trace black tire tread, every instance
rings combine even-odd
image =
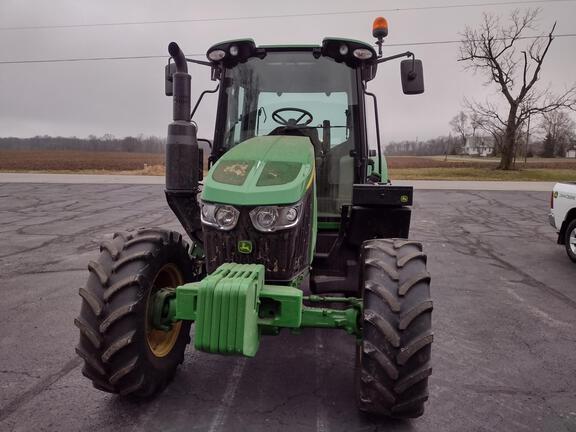
[[[88,365],[98,372],[99,374],[103,375],[107,374],[104,368],[99,359],[95,356],[88,354],[81,346],[77,346],[75,350],[78,355],[85,361],[86,365]]]
[[[106,286],[108,285],[109,277],[108,273],[105,270],[100,263],[94,261],[90,261],[88,264],[88,270],[93,273],[97,276],[102,286]]]
[[[431,316],[433,305],[429,292],[430,276],[426,269],[427,258],[420,242],[401,239],[376,239],[365,242],[363,246],[363,339],[359,347],[357,370],[357,399],[359,408],[366,412],[398,418],[414,418],[423,414],[425,402],[428,398],[428,379],[432,372],[430,360],[430,346],[433,340],[431,329]]]
[[[113,385],[117,384],[120,379],[130,373],[135,369],[138,364],[139,360],[139,356],[136,356],[131,360],[123,367],[119,369],[112,374],[109,379],[110,383]]]
[[[128,332],[112,342],[102,354],[101,358],[104,363],[109,363],[112,357],[123,349],[131,344],[133,340],[135,334],[135,330],[131,330],[133,331]]]
[[[103,297],[104,301],[109,301],[111,297],[115,294],[128,287],[138,285],[139,287],[141,283],[140,278],[136,275],[132,275],[126,277],[115,283],[105,290]]]
[[[425,312],[433,309],[433,302],[430,300],[418,304],[412,308],[406,311],[401,313],[400,318],[399,324],[398,326],[400,330],[405,330],[416,317]]]
[[[398,379],[399,373],[394,361],[390,359],[388,355],[368,341],[364,341],[363,351],[365,355],[368,355],[374,358],[375,361],[379,363],[380,367],[384,370],[389,377],[394,380]]]
[[[130,255],[124,257],[114,263],[112,270],[116,274],[120,268],[128,264],[136,261],[145,260],[149,258],[153,255],[151,251],[145,251],[143,252],[137,252]]]
[[[89,291],[82,287],[79,290],[79,294],[82,298],[89,306],[96,317],[100,317],[104,308],[104,303],[96,296]]]
[[[81,334],[85,336],[87,340],[89,340],[93,346],[97,349],[101,348],[102,343],[102,339],[99,333],[96,331],[87,323],[80,317],[79,317],[74,320],[74,323],[79,330],[80,330]]]
[[[101,323],[99,327],[100,334],[106,333],[109,327],[110,327],[115,323],[128,314],[133,313],[134,309],[137,304],[135,301],[134,303],[128,304],[120,307],[111,312]]]
[[[369,290],[376,294],[383,300],[387,302],[391,310],[395,312],[400,312],[400,303],[397,298],[394,294],[387,290],[380,284],[373,281],[367,281],[364,286],[364,290]]]
[[[83,301],[80,316],[73,321],[80,331],[80,340],[75,352],[84,360],[83,375],[90,379],[94,387],[103,391],[139,397],[148,397],[162,390],[174,375],[176,366],[183,361],[185,345],[190,342],[189,323],[183,322],[181,335],[175,348],[168,369],[150,369],[150,359],[142,351],[142,332],[141,317],[142,304],[147,298],[147,290],[151,283],[146,272],[159,256],[178,256],[178,266],[189,267],[183,270],[186,281],[190,281],[192,274],[188,253],[189,249],[181,234],[157,228],[116,232],[111,240],[103,241],[100,247],[100,258],[96,261],[90,261],[88,267],[90,275],[87,285],[78,290]]]
[[[569,222],[567,227],[566,229],[564,241],[565,245],[566,252],[570,260],[571,260],[576,263],[576,254],[573,253],[570,247],[570,238],[572,231],[576,230],[576,219],[573,219],[573,220]]]
[[[105,250],[108,252],[113,259],[117,259],[118,256],[120,252],[119,249],[115,246],[113,242],[108,240],[106,240],[100,243],[100,252],[102,252]]]

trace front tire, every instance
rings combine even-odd
[[[79,317],[75,320],[75,324],[80,330],[80,340],[75,352],[84,360],[83,374],[92,381],[94,387],[103,391],[138,397],[149,397],[162,391],[173,377],[177,367],[182,362],[186,346],[190,341],[190,322],[177,322],[168,333],[153,329],[150,324],[150,307],[152,295],[161,288],[174,287],[197,279],[198,265],[189,257],[188,246],[179,233],[160,229],[142,229],[134,232],[116,233],[112,241],[105,241],[100,245],[101,254],[97,261],[91,261],[88,266],[90,273],[86,286],[79,291],[83,300]]]
[[[432,336],[431,323],[432,301],[430,297],[430,277],[426,267],[426,259],[420,243],[398,239],[377,239],[364,242],[362,249],[362,278],[363,302],[362,339],[357,349],[356,383],[357,404],[360,410],[368,413],[398,418],[413,418],[421,416],[424,411],[424,404],[428,398],[428,379],[432,371],[430,363]]]
[[[570,259],[574,262],[576,262],[576,218],[569,223],[565,233],[565,237],[564,241],[567,254]]]

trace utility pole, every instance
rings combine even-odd
[[[525,147],[524,158],[524,165],[528,164],[527,163],[527,155],[529,143],[530,131],[530,123],[531,117],[529,113],[528,118],[527,128],[526,137]]]

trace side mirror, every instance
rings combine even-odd
[[[165,95],[168,96],[172,96],[173,94],[173,75],[176,71],[176,65],[175,63],[171,63],[165,66]]]
[[[424,79],[422,61],[420,60],[412,59],[410,60],[403,60],[401,63],[401,76],[403,92],[405,94],[422,94],[424,91]]]

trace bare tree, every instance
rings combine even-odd
[[[460,47],[459,61],[467,62],[466,68],[483,74],[487,77],[486,85],[496,84],[503,96],[507,112],[502,112],[499,106],[491,102],[480,103],[467,101],[468,108],[478,119],[482,129],[492,134],[500,148],[501,159],[499,168],[507,170],[512,169],[522,126],[529,116],[548,113],[560,108],[576,109],[576,84],[559,95],[554,95],[547,89],[539,89],[537,85],[544,61],[554,38],[555,23],[547,36],[534,38],[525,35],[526,31],[537,30],[536,22],[540,9],[523,10],[516,10],[511,13],[508,24],[503,24],[497,16],[490,14],[484,14],[482,24],[476,29],[466,27]]]
[[[469,123],[468,115],[464,111],[460,111],[449,123],[452,129],[460,138],[460,148],[462,149],[465,147],[467,139],[470,134],[471,127]]]
[[[546,138],[544,152],[543,156],[550,157],[557,156],[564,157],[568,146],[575,137],[576,128],[576,124],[565,111],[558,110],[543,114],[540,128],[544,133]]]
[[[506,126],[505,122],[500,121],[497,109],[489,100],[482,104],[465,100],[465,103],[468,108],[474,135],[476,135],[476,131],[479,130],[492,138],[494,145],[493,155],[502,155],[503,140]]]

